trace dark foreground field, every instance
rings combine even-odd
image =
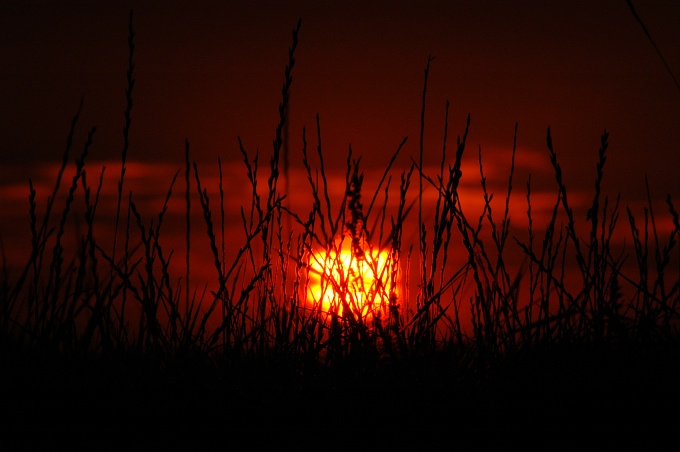
[[[616,350],[588,345],[541,353],[524,353],[484,371],[459,368],[447,353],[428,358],[420,357],[394,364],[348,363],[330,368],[312,366],[301,373],[295,364],[271,359],[249,359],[223,367],[195,358],[181,357],[171,367],[162,367],[147,356],[117,360],[71,360],[58,356],[3,356],[2,370],[3,429],[13,437],[73,434],[115,439],[136,437],[169,439],[195,436],[208,440],[216,437],[248,438],[255,444],[273,439],[269,434],[286,441],[328,435],[328,444],[343,443],[350,437],[384,438],[386,445],[420,438],[423,445],[437,443],[444,445],[471,444],[471,440],[511,445],[527,440],[537,441],[546,450],[555,450],[550,446],[620,444],[622,440],[652,444],[677,432],[677,409],[680,398],[677,343],[661,347],[635,347]]]

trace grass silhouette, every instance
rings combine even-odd
[[[208,191],[187,140],[185,150],[184,187],[176,187],[181,169],[170,182],[162,209],[146,224],[134,193],[125,189],[125,180],[134,84],[134,31],[131,13],[124,136],[113,236],[96,221],[105,170],[93,186],[85,163],[96,131],[90,130],[68,187],[63,180],[71,155],[80,110],[74,115],[59,173],[46,204],[41,210],[33,183],[29,184],[30,251],[20,275],[4,274],[0,286],[0,340],[5,408],[17,425],[29,429],[177,429],[254,427],[328,430],[431,429],[492,430],[523,438],[527,429],[552,431],[577,422],[581,431],[600,431],[633,423],[655,425],[654,417],[678,402],[678,305],[680,301],[677,254],[678,214],[670,195],[665,199],[673,227],[664,237],[657,227],[650,194],[642,222],[627,208],[634,271],[612,240],[619,227],[619,197],[612,201],[601,190],[608,148],[608,132],[602,134],[585,232],[575,216],[549,128],[546,141],[557,189],[549,223],[539,226],[532,216],[531,177],[526,184],[527,229],[522,237],[512,235],[509,202],[513,195],[517,128],[501,218],[493,210],[480,150],[479,173],[483,195],[481,216],[466,215],[458,195],[470,118],[449,156],[448,102],[439,173],[429,175],[423,167],[422,135],[430,58],[425,71],[419,158],[399,174],[398,188],[392,185],[393,165],[407,139],[397,147],[373,193],[364,193],[361,159],[348,154],[343,197],[333,200],[323,156],[320,118],[316,118],[317,153],[311,152],[303,129],[302,161],[311,196],[309,211],[294,211],[279,188],[289,172],[281,157],[300,22],[293,30],[272,153],[263,179],[258,154],[252,155],[238,139],[252,198],[238,211],[245,239],[237,243],[225,233],[225,190],[220,159],[218,195]],[[343,247],[351,250],[350,260],[381,276],[358,290],[348,275],[324,282],[335,297],[328,306],[307,296],[312,266],[308,261],[317,249],[338,257]],[[192,286],[192,231],[203,229],[216,277],[209,291]],[[184,251],[165,244],[163,231],[169,204],[183,188],[186,237]],[[76,198],[84,200],[85,216],[73,248],[64,243]],[[423,219],[425,189],[436,191],[432,223]],[[186,251],[182,281],[172,279],[175,252]],[[388,263],[380,270],[366,257],[386,250]],[[517,271],[510,263],[512,253],[520,253],[527,263]],[[409,242],[403,231],[416,220],[416,242]],[[463,261],[455,261],[451,249],[462,245]],[[578,284],[568,282],[568,268],[575,268]],[[192,208],[200,210],[202,224],[193,223]],[[375,300],[366,308],[360,304],[357,289],[363,299]]]

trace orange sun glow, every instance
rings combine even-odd
[[[358,315],[365,316],[387,306],[391,295],[396,296],[397,284],[396,270],[392,267],[393,259],[388,251],[381,251],[364,249],[363,256],[359,256],[352,250],[351,241],[345,240],[337,249],[317,251],[311,254],[309,260],[309,277],[307,287],[307,300],[314,304],[319,303],[324,311],[342,313],[345,306],[350,307],[351,311]]]

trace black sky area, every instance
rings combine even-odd
[[[269,155],[277,121],[278,106],[292,28],[302,18],[292,91],[289,133],[292,164],[297,166],[303,126],[311,145],[316,146],[315,114],[320,115],[323,145],[331,164],[344,164],[350,144],[365,166],[383,167],[405,135],[410,137],[398,163],[406,167],[417,154],[424,70],[429,55],[433,57],[427,95],[426,162],[436,165],[441,155],[445,102],[450,101],[449,137],[462,134],[468,113],[473,118],[468,142],[470,158],[475,158],[479,146],[487,157],[507,159],[516,122],[518,126],[518,149],[532,151],[547,164],[546,131],[549,126],[569,184],[588,188],[592,185],[600,138],[605,128],[611,135],[605,182],[612,191],[634,198],[643,191],[645,174],[656,196],[679,192],[680,92],[624,0],[599,1],[421,1],[180,2],[176,1],[90,2],[4,1],[0,7],[0,102],[2,106],[0,165],[5,183],[26,181],[33,168],[61,160],[70,123],[82,96],[85,102],[74,142],[78,150],[90,126],[98,126],[91,161],[119,161],[123,139],[129,10],[134,10],[135,80],[129,160],[183,164],[184,141],[190,140],[193,158],[207,162],[241,159],[237,139],[240,135],[248,151]],[[668,1],[633,2],[671,69],[680,70],[680,4]]]

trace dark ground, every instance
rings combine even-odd
[[[408,362],[372,364],[341,363],[329,368],[292,366],[280,359],[252,359],[221,365],[194,358],[175,358],[172,364],[145,357],[110,359],[76,359],[5,351],[1,373],[3,430],[27,438],[55,435],[89,435],[117,438],[142,435],[167,440],[176,436],[247,438],[255,442],[272,439],[325,437],[334,441],[370,435],[385,444],[414,440],[421,444],[441,441],[475,441],[510,444],[534,441],[550,450],[559,446],[595,444],[590,439],[630,444],[674,437],[680,426],[680,347],[676,344],[619,348],[585,345],[515,356],[484,371],[464,369],[447,356],[412,359]]]

